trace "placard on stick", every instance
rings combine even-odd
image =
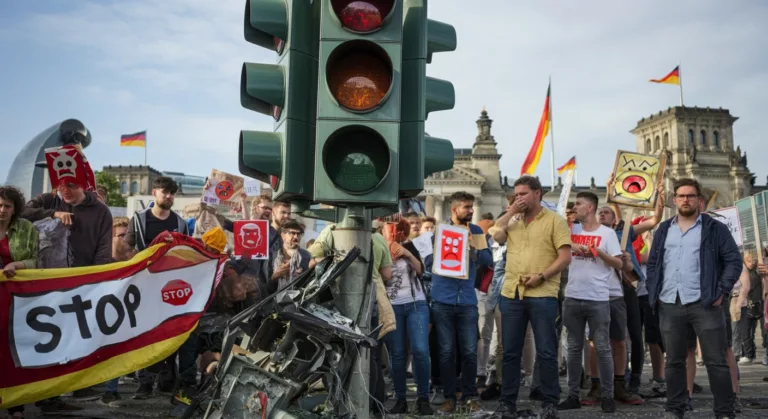
[[[468,227],[446,224],[438,224],[435,235],[432,272],[437,275],[461,279],[468,279],[469,263],[469,248],[470,236]]]
[[[647,209],[654,209],[657,198],[656,188],[662,182],[666,163],[666,155],[662,154],[661,156],[647,155],[626,151],[618,150],[614,170],[614,186],[608,191],[607,202],[612,203]]]
[[[254,259],[269,259],[269,250],[268,246],[269,240],[269,226],[267,220],[237,220],[233,222],[234,226],[234,256],[239,258]]]

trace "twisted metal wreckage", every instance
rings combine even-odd
[[[355,418],[355,412],[350,410],[346,390],[349,378],[360,352],[360,345],[371,348],[377,346],[378,327],[367,336],[361,333],[355,321],[342,315],[334,301],[337,278],[360,256],[360,248],[354,247],[350,252],[323,261],[314,268],[303,273],[290,284],[234,317],[227,323],[218,370],[213,375],[206,376],[199,391],[183,414],[183,419],[203,416],[207,419],[238,417],[270,418]],[[321,380],[328,392],[327,400],[310,411],[298,407],[298,400],[309,392],[310,386]],[[366,295],[372,295],[373,288],[370,269],[366,278]]]

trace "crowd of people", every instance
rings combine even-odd
[[[533,412],[516,408],[520,389],[527,389],[529,399],[541,401],[540,418],[558,418],[558,411],[595,405],[608,414],[616,411],[616,402],[637,406],[645,401],[639,394],[647,347],[652,365],[651,391],[667,397],[665,417],[682,418],[691,405],[697,361],[706,365],[717,418],[733,417],[739,410],[738,364],[752,363],[756,357],[755,330],[760,327],[765,348],[765,285],[768,276],[760,254],[741,253],[727,227],[703,212],[702,187],[693,179],[678,179],[672,190],[677,214],[663,221],[664,191],[660,186],[654,215],[625,221],[616,205],[601,206],[593,192],[580,192],[563,217],[542,205],[543,189],[536,177],[524,176],[517,180],[507,209],[496,217],[487,213],[474,225],[474,195],[459,191],[450,197],[450,218],[443,221],[413,213],[374,222],[372,272],[376,295],[372,318],[383,344],[371,353],[371,408],[378,413],[427,415],[480,412],[482,401],[498,400],[498,411],[504,419],[529,417]],[[152,184],[153,205],[129,218],[113,217],[104,202],[106,191],[86,191],[82,185],[62,182],[54,193],[45,193],[27,202],[18,188],[0,186],[0,256],[5,277],[13,277],[20,269],[90,266],[127,260],[154,243],[174,240],[168,231],[191,236],[196,224],[171,210],[178,187],[172,179],[160,176]],[[275,202],[261,195],[242,208],[250,219],[269,220],[269,260],[229,259],[214,300],[197,328],[174,356],[129,376],[139,382],[135,400],[165,393],[176,403],[188,403],[198,388],[198,375],[213,372],[221,345],[221,332],[227,318],[291,282],[294,277],[332,254],[332,225],[327,226],[316,239],[300,246],[306,226],[291,217],[290,202]],[[466,227],[473,238],[468,245],[468,278],[460,279],[432,273],[433,254],[422,255],[412,241],[425,233],[434,236],[439,223]],[[231,250],[225,231],[233,231],[232,221],[218,214],[219,225],[202,234],[201,242],[208,251],[221,254]],[[121,399],[117,377],[106,384],[107,393],[88,388],[73,392],[73,400],[112,402]],[[67,227],[66,241],[40,236],[34,222],[53,220]],[[81,409],[57,397],[35,403],[45,412]],[[43,245],[56,247],[60,265],[39,266],[38,252]],[[416,381],[416,406],[408,407],[406,382],[410,375]],[[384,380],[386,373],[392,380],[394,404],[384,409],[388,397]],[[561,398],[560,376],[567,375],[567,394]],[[24,418],[24,407],[10,409],[13,418]]]

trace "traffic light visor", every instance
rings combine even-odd
[[[342,44],[331,53],[326,65],[326,75],[328,87],[334,99],[344,108],[353,112],[369,112],[379,107],[386,99],[392,87],[393,75],[392,63],[385,51],[375,43],[367,41],[350,41]]]
[[[361,34],[367,34],[379,30],[393,9],[396,0],[332,0],[331,5],[335,14],[342,26],[349,31]]]
[[[333,133],[325,144],[323,150],[323,166],[330,180],[337,187],[351,194],[362,194],[374,189],[385,179],[390,168],[390,152],[387,143],[377,131],[364,126],[355,125],[344,127]]]

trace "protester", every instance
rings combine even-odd
[[[299,274],[309,269],[309,265],[312,258],[310,253],[307,250],[300,248],[300,243],[304,230],[298,221],[289,219],[285,219],[279,227],[279,232],[281,239],[282,246],[270,253],[270,263],[265,265],[265,277],[270,279],[267,283],[270,293],[282,289],[292,282]]]
[[[439,414],[453,414],[457,408],[456,394],[458,389],[457,383],[456,364],[458,356],[462,364],[461,387],[463,410],[471,414],[482,410],[476,399],[477,346],[478,338],[477,324],[478,320],[477,297],[474,290],[475,278],[478,266],[490,266],[493,259],[489,248],[477,249],[470,239],[469,247],[465,249],[469,254],[468,279],[458,279],[438,275],[433,272],[431,295],[433,301],[432,310],[433,322],[438,333],[441,380],[443,387],[443,394],[446,400],[439,409]],[[470,235],[483,235],[482,230],[477,225],[471,224],[475,196],[465,192],[455,192],[449,199],[451,207],[451,219],[447,222],[452,225],[468,226]]]
[[[556,322],[561,273],[571,261],[571,248],[570,232],[564,219],[541,205],[543,192],[539,180],[531,176],[523,176],[514,183],[514,199],[504,216],[498,219],[490,231],[494,240],[507,245],[506,271],[500,304],[502,333],[503,361],[501,407],[505,418],[518,418],[517,403],[520,379],[520,364],[525,333],[529,322],[533,331],[536,349],[536,357],[539,362],[542,397],[540,417],[549,419],[558,417],[556,406],[560,396],[557,354],[558,349]],[[521,221],[509,224],[516,215],[520,215]]]
[[[410,225],[410,234],[408,238],[412,240],[418,237],[421,233],[421,218],[418,213],[413,212],[409,212],[403,216]]]
[[[33,224],[27,220],[20,218],[24,205],[25,200],[21,191],[14,187],[3,185],[0,189],[0,265],[2,269],[2,274],[8,279],[15,277],[17,270],[32,269],[36,267],[38,248],[38,234]],[[9,409],[12,418],[19,419],[24,417],[24,406],[20,405]]]
[[[728,344],[722,304],[731,291],[742,270],[742,264],[738,249],[727,226],[699,212],[699,201],[702,195],[701,187],[696,180],[685,178],[676,181],[674,187],[674,200],[678,215],[660,224],[655,234],[647,269],[647,282],[650,305],[659,311],[660,324],[667,353],[666,368],[667,394],[666,417],[683,418],[686,402],[686,362],[689,328],[700,338],[705,362],[714,399],[714,411],[717,418],[734,418],[734,395],[726,354]]]
[[[434,217],[426,216],[420,218],[420,227],[419,234],[421,235],[427,233],[434,233],[437,222]]]

